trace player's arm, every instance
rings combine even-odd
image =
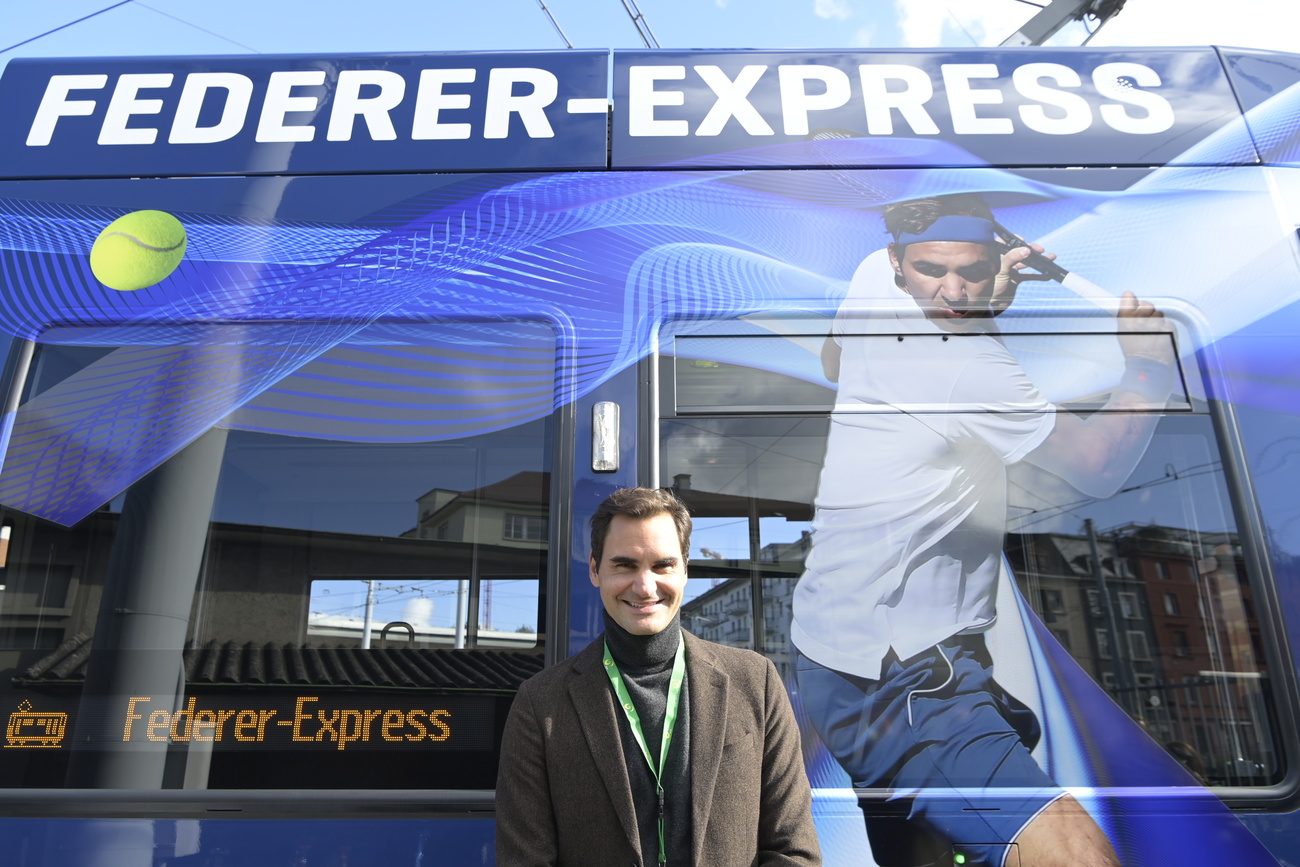
[[[518,694],[509,714],[504,731],[496,789],[496,863],[502,867],[552,867],[558,863],[558,841],[546,764],[545,747],[542,736],[543,728],[539,721],[526,684]]]
[[[838,382],[842,351],[842,347],[833,334],[827,336],[823,344],[820,355],[824,374],[827,380],[833,383]]]
[[[1158,420],[1158,413],[1172,390],[1176,369],[1161,312],[1148,302],[1138,300],[1131,292],[1124,292],[1117,314],[1120,346],[1126,360],[1126,372],[1104,408],[1086,418],[1066,412],[1057,412],[1053,432],[1025,460],[1059,476],[1083,493],[1099,498],[1110,496],[1123,485],[1143,455]]]
[[[822,861],[811,810],[811,791],[803,765],[800,735],[786,691],[774,666],[768,660],[766,668],[765,696],[766,726],[763,759],[757,864],[818,867]]]

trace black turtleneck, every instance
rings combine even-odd
[[[644,737],[651,754],[658,759],[667,704],[667,695],[675,654],[682,635],[679,616],[661,633],[645,636],[628,633],[605,612],[605,639],[640,718]],[[682,867],[691,863],[691,826],[689,757],[689,716],[688,685],[684,683],[666,767],[662,776],[665,792],[667,864],[671,867]],[[625,715],[621,711],[616,714],[619,720],[620,735],[636,807],[644,863],[648,866],[656,864],[658,853],[656,785]]]

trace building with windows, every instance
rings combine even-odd
[[[435,488],[418,497],[418,524],[406,534],[421,539],[467,542],[546,550],[550,523],[548,517],[550,484],[549,473],[537,471],[523,471],[498,482],[470,490],[458,491]]]
[[[1005,550],[1021,591],[1061,645],[1133,717],[1204,783],[1237,785],[1260,783],[1277,764],[1272,722],[1268,717],[1268,668],[1238,539],[1232,532],[1204,533],[1169,526],[1128,524],[1089,537],[1059,533],[1009,534]],[[1094,542],[1101,562],[1092,556]]]

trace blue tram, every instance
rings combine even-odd
[[[823,744],[799,692],[792,661],[817,639],[850,648],[882,639],[871,623],[846,615],[812,638],[790,634],[808,595],[808,561],[826,541],[828,439],[845,419],[906,417],[928,430],[998,423],[1026,408],[905,389],[889,401],[853,400],[824,361],[828,339],[869,349],[877,377],[905,383],[944,363],[944,342],[893,284],[884,208],[931,197],[977,195],[996,216],[1000,244],[1044,249],[989,333],[1062,425],[1124,416],[1144,430],[1140,445],[1105,458],[1115,482],[1103,491],[1039,463],[1007,458],[994,616],[980,623],[999,681],[1037,720],[1033,760],[1092,814],[1125,865],[1286,864],[1300,848],[1295,624],[1300,621],[1300,376],[1300,56],[1211,49],[855,51],[591,51],[407,55],[12,60],[0,83],[0,330],[7,348],[0,433],[0,707],[12,708],[0,761],[0,864],[120,867],[491,864],[497,749],[513,693],[525,678],[586,645],[601,631],[600,600],[587,581],[586,519],[611,489],[632,484],[672,487],[695,515],[684,626],[698,636],[766,653],[786,678],[801,725],[818,830],[828,865],[888,863],[863,821],[904,812],[918,792],[857,786]],[[1141,406],[1114,404],[1126,366],[1115,309],[1128,291],[1159,307],[1170,383]],[[893,495],[914,476],[868,440],[834,470],[849,486]],[[867,564],[892,555],[899,530],[856,535],[854,557]],[[961,863],[977,840],[952,838],[913,863]],[[960,783],[927,794],[939,812],[973,809]],[[1014,811],[1022,792],[981,791],[979,810]]]

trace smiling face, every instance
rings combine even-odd
[[[908,244],[902,248],[903,258],[899,259],[897,245],[890,244],[890,259],[896,273],[902,277],[904,289],[931,320],[946,330],[957,332],[968,330],[977,320],[990,316],[989,306],[1000,261],[986,245],[966,241],[926,241]]]
[[[593,556],[589,562],[591,583],[599,589],[605,609],[617,623],[630,633],[638,635],[658,634],[670,624],[680,608],[687,578],[686,566],[676,525],[669,514],[661,513],[642,519],[619,515],[613,517],[604,541],[601,562],[597,563]]]

